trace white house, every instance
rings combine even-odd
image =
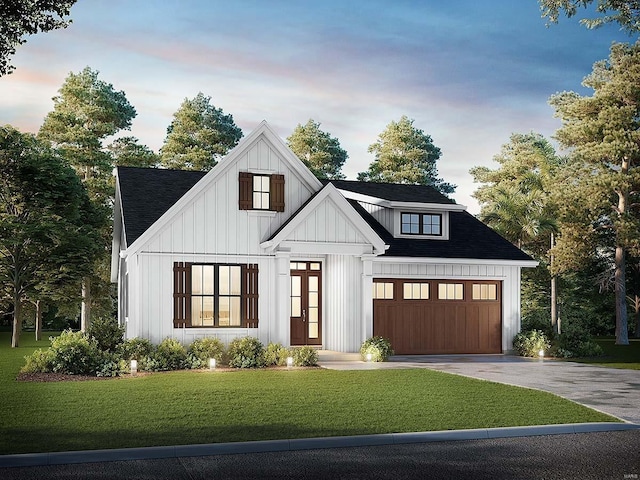
[[[169,336],[187,344],[199,337],[217,337],[225,342],[246,335],[258,337],[263,343],[278,342],[286,346],[312,345],[335,351],[356,352],[365,339],[377,334],[389,339],[398,354],[499,353],[512,349],[512,339],[520,327],[520,268],[535,266],[535,261],[465,211],[462,207],[430,187],[345,181],[320,182],[264,121],[208,173],[200,172],[119,167],[117,173],[112,264],[112,281],[118,284],[120,322],[126,326],[126,337],[142,337],[157,343]]]

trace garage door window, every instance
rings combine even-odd
[[[438,283],[438,298],[441,300],[464,300],[463,289],[463,283]]]
[[[472,289],[472,300],[497,300],[497,286],[494,284],[473,284]]]
[[[373,287],[373,299],[390,299],[390,300],[394,299],[393,286],[395,285],[391,282],[374,282]]]
[[[424,300],[429,299],[429,283],[410,283],[406,282],[408,283],[404,283],[403,290],[403,299]]]

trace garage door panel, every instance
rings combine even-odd
[[[471,300],[472,283],[485,283],[487,282],[455,281],[465,285],[465,300],[442,300],[431,298],[427,300],[404,300],[399,294],[392,300],[374,300],[374,334],[388,338],[397,354],[444,354],[467,353],[501,353],[501,338],[502,326],[501,321],[500,282],[493,282],[497,287],[498,294],[496,299]],[[386,280],[396,282],[396,292],[402,292],[402,280]],[[431,280],[431,292],[437,292],[437,281]]]

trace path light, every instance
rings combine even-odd
[[[368,353],[367,352],[366,357],[367,362],[371,362],[372,360],[372,353]]]
[[[290,369],[293,365],[293,357],[289,356],[288,358],[287,356],[287,368]]]
[[[544,358],[544,351],[542,348],[538,353],[540,358],[542,358],[540,359]]]
[[[137,364],[137,360],[133,359],[132,358],[130,365],[130,369],[131,375],[135,376],[137,373],[137,369],[138,365]]]
[[[216,362],[215,358],[210,358],[209,361],[209,368],[211,371],[215,370],[216,366]]]

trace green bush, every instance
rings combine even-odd
[[[570,323],[563,326],[562,333],[559,337],[557,355],[565,358],[576,357],[590,357],[603,355],[603,349],[591,337],[587,329],[576,323]]]
[[[147,358],[143,360],[142,368],[153,371],[159,371],[178,370],[185,367],[187,356],[187,352],[184,346],[177,340],[170,338],[165,338]],[[138,369],[141,369],[140,364]]]
[[[530,312],[525,316],[522,317],[521,326],[521,333],[537,330],[543,332],[548,339],[553,339],[555,334],[553,327],[551,324],[551,320],[550,311],[539,309]]]
[[[203,338],[196,340],[188,347],[186,365],[190,368],[195,369],[204,368],[208,368],[210,358],[214,358],[218,364],[221,364],[224,356],[225,350],[224,344],[217,338]]]
[[[514,349],[520,356],[531,357],[535,357],[539,356],[539,353],[542,349],[546,354],[552,345],[543,331],[539,330],[532,330],[530,331],[520,332],[514,337],[513,344]]]
[[[47,373],[52,371],[53,367],[54,354],[50,348],[44,349],[36,349],[31,355],[25,356],[26,363],[20,371],[23,373]]]
[[[285,366],[289,356],[293,356],[292,352],[287,348],[278,343],[269,343],[266,348],[264,356],[265,358],[265,365],[270,366]]]
[[[120,357],[118,353],[103,352],[103,357],[101,362],[96,369],[96,376],[101,377],[117,377],[124,373],[129,373],[130,370],[129,363]]]
[[[262,344],[257,338],[251,337],[235,338],[230,344],[227,352],[229,359],[229,366],[236,368],[260,368],[265,366],[265,362],[264,349]]]
[[[123,342],[124,338],[125,328],[119,326],[116,318],[103,317],[101,318],[97,318],[92,321],[87,330],[87,336],[94,339],[101,350],[111,352],[115,352],[118,346]]]
[[[52,365],[52,371],[57,373],[76,374],[95,374],[98,366],[102,363],[103,356],[95,340],[86,336],[81,332],[74,332],[66,330],[56,337],[51,337]]]
[[[140,361],[145,357],[147,357],[153,352],[154,348],[149,340],[141,338],[136,337],[129,339],[120,344],[117,350],[122,359],[128,362],[133,359]]]
[[[376,362],[385,362],[390,356],[394,354],[389,340],[379,336],[374,336],[364,341],[360,349],[360,353],[362,360],[367,361],[368,354],[371,354],[371,361]]]
[[[316,366],[318,361],[318,355],[317,351],[313,348],[309,346],[305,346],[293,349],[293,361],[295,366]],[[285,359],[285,365],[286,363],[286,357]]]

